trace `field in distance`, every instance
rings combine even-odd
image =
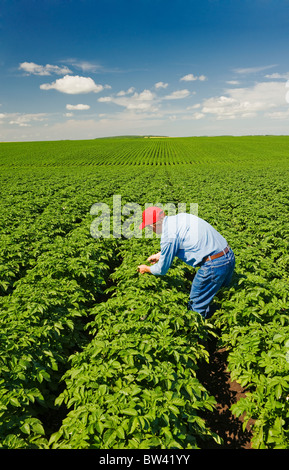
[[[73,166],[120,165],[159,165],[198,164],[205,165],[245,163],[253,164],[258,163],[288,161],[288,151],[289,137],[285,136],[208,137],[196,137],[178,138],[164,137],[142,138],[131,136],[118,137],[81,141],[30,142],[24,143],[0,143],[0,166],[5,167]]]

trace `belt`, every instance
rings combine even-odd
[[[205,260],[204,258],[204,262],[214,260],[212,259],[216,259],[225,255],[229,250],[229,246],[228,245],[225,249],[218,253],[214,255],[208,256]]]

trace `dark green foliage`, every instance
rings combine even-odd
[[[0,445],[4,448],[200,448],[203,439],[220,440],[200,417],[198,412],[213,409],[215,401],[196,378],[196,370],[209,357],[204,345],[207,338],[220,332],[220,343],[229,349],[229,367],[232,377],[248,389],[248,394],[233,407],[233,413],[255,419],[253,445],[257,448],[288,448],[289,401],[288,240],[288,137],[256,137],[222,138],[146,139],[100,139],[96,141],[0,144],[1,193],[0,208],[0,321],[1,325],[0,384]],[[188,203],[198,203],[199,214],[224,235],[235,252],[237,262],[231,290],[222,290],[217,297],[222,307],[208,323],[185,308],[194,271],[176,260],[167,275],[162,278],[137,274],[137,265],[145,262],[149,255],[159,250],[159,240],[139,238],[93,239],[90,234],[90,208],[96,202],[105,202],[111,207],[113,194],[121,194],[123,203]]]

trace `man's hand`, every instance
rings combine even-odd
[[[150,273],[150,267],[146,265],[139,265],[138,268],[138,272],[142,274],[146,273]]]
[[[146,260],[152,263],[153,264],[157,262],[158,261],[159,261],[160,256],[161,252],[159,252],[157,253],[152,255]]]

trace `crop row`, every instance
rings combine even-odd
[[[129,138],[99,139],[84,141],[68,141],[40,143],[36,142],[26,143],[2,143],[0,150],[0,168],[22,168],[26,169],[43,168],[92,168],[96,166],[105,166],[107,170],[115,165],[131,167],[144,165],[167,166],[185,164],[192,164],[197,167],[204,165],[210,174],[214,173],[213,165],[225,164],[234,169],[237,165],[244,164],[253,168],[257,166],[271,164],[275,161],[282,164],[286,164],[288,156],[287,147],[287,137],[276,137],[272,136],[260,137],[254,136],[250,137],[172,138]]]
[[[260,181],[256,184],[257,174],[252,175],[251,188],[248,183],[248,191],[243,198],[241,192],[237,198],[232,191],[228,203],[229,207],[223,209],[219,221],[221,231],[226,233],[234,249],[237,261],[236,274],[234,278],[234,284],[230,290],[220,294],[219,298],[222,307],[213,321],[214,325],[221,329],[220,344],[228,349],[228,367],[232,377],[246,389],[246,395],[231,407],[236,416],[245,416],[244,427],[249,420],[254,420],[252,446],[256,448],[288,448],[289,442],[288,428],[289,422],[289,298],[288,290],[289,280],[289,262],[288,249],[289,243],[287,173],[282,174],[277,170],[271,170],[270,177],[265,178],[259,175]],[[230,217],[231,223],[230,227],[223,226]],[[246,182],[251,182],[249,175]],[[251,201],[248,205],[248,195]]]
[[[106,301],[94,307],[90,312],[93,318],[86,328],[92,339],[82,352],[78,352],[70,357],[71,368],[64,375],[65,389],[56,400],[57,405],[65,404],[69,411],[59,430],[51,436],[49,444],[55,448],[196,448],[204,439],[213,438],[220,443],[219,437],[211,432],[199,414],[200,410],[212,410],[215,402],[196,378],[197,363],[208,358],[208,353],[199,342],[208,336],[210,330],[198,314],[187,311],[187,292],[180,288],[184,275],[184,267],[176,266],[165,280],[140,277],[136,272],[136,266],[147,254],[147,247],[142,240],[133,240],[121,250],[123,261],[111,277],[115,283],[112,287],[113,295]]]
[[[112,256],[114,251],[112,246],[96,248],[83,229],[76,230],[66,239],[56,238],[51,251],[39,256],[37,266],[28,271],[24,277],[17,281],[12,294],[3,296],[1,300],[1,438],[3,447],[24,447],[34,445],[45,432],[42,417],[54,411],[54,399],[60,378],[66,368],[67,358],[72,351],[81,348],[86,339],[82,329],[88,306],[100,295],[113,262]]]
[[[255,420],[253,446],[257,448],[288,447],[289,402],[288,241],[288,171],[286,138],[252,138],[243,139],[114,139],[103,141],[18,144],[3,144],[6,153],[1,160],[1,214],[0,218],[1,250],[0,299],[1,347],[0,435],[2,447],[72,448],[81,447],[198,447],[207,438],[219,441],[200,416],[204,410],[212,411],[215,401],[196,378],[197,367],[209,356],[201,341],[218,332],[220,344],[229,350],[228,365],[232,377],[246,388],[246,396],[233,406],[234,413]],[[221,308],[207,324],[185,308],[194,271],[175,261],[172,268],[163,279],[136,274],[136,266],[144,262],[148,255],[159,250],[158,239],[93,239],[89,232],[91,218],[88,212],[94,202],[105,202],[111,207],[114,194],[122,195],[122,203],[133,202],[143,205],[147,203],[198,203],[198,213],[222,233],[234,250],[237,262],[232,288],[218,293]]]
[[[50,185],[45,184],[41,175],[34,176],[33,184],[15,185],[8,180],[7,185],[14,191],[8,206],[6,197],[2,198],[1,225],[1,236],[2,242],[1,263],[2,267],[0,280],[1,292],[0,302],[1,344],[1,388],[0,392],[1,414],[0,434],[2,447],[41,447],[44,435],[51,432],[55,410],[54,400],[57,393],[59,380],[66,369],[68,356],[86,343],[86,335],[83,329],[87,312],[91,305],[102,300],[108,276],[118,263],[114,241],[107,244],[105,240],[94,240],[89,234],[89,206],[85,199],[90,197],[89,188],[87,194],[75,194],[76,184],[69,176],[63,188],[64,177],[60,178],[51,175]],[[111,194],[112,188],[102,188],[94,179],[94,190],[101,191],[103,196]],[[5,184],[2,189],[5,196]]]
[[[50,184],[46,185],[41,174],[35,173],[33,183],[11,186],[11,180],[7,179],[6,186],[14,189],[9,205],[6,197],[2,201],[2,231],[1,312],[1,446],[6,447],[39,447],[47,445],[46,436],[50,434],[55,426],[54,417],[58,412],[54,402],[58,392],[60,378],[68,366],[67,359],[72,352],[82,348],[87,341],[87,334],[84,329],[88,312],[94,304],[102,301],[110,272],[118,262],[117,240],[95,240],[90,236],[89,227],[91,220],[89,213],[90,206],[98,197],[110,203],[113,191],[126,186],[127,197],[135,195],[135,189],[139,182],[135,175],[119,172],[112,183],[88,174],[84,184],[78,185],[79,179],[66,174],[60,177],[47,173],[50,178]],[[144,181],[145,175],[140,171],[139,180]],[[5,196],[5,183],[1,188]]]

